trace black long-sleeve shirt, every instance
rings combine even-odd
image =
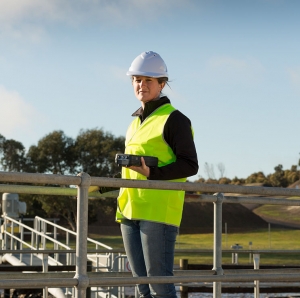
[[[148,178],[150,180],[169,180],[187,177],[197,174],[198,170],[198,163],[196,150],[193,138],[190,119],[177,110],[171,113],[165,124],[163,134],[164,139],[173,151],[176,157],[176,161],[163,167],[150,167],[150,174]],[[144,109],[142,107],[132,114],[132,116],[137,116],[141,119],[141,123],[156,109],[162,105],[170,102],[171,101],[165,96],[157,100],[146,102]]]

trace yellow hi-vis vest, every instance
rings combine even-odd
[[[120,222],[124,218],[135,220],[145,220],[179,226],[181,222],[185,191],[151,189],[129,188],[121,188],[118,200],[118,207],[116,215],[116,220]],[[141,123],[139,116],[134,120],[129,127],[126,135],[125,148],[125,153],[128,154],[154,156],[158,157],[158,167],[164,166],[176,161],[176,157],[169,145],[165,141],[163,135],[164,126],[169,116],[176,109],[170,104],[164,104],[155,110]],[[136,172],[125,167],[122,167],[122,179],[128,179],[147,180],[146,177]],[[170,180],[176,182],[185,182],[186,178]]]

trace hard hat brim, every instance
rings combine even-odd
[[[133,71],[127,71],[126,75],[129,76],[143,76],[156,78],[167,77],[168,79],[168,75],[166,72],[165,74],[159,73],[149,72]]]

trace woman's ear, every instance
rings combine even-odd
[[[163,90],[166,84],[167,83],[163,82],[161,84],[161,90]]]

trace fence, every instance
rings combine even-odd
[[[281,269],[266,273],[259,269],[249,270],[245,273],[235,271],[226,273],[222,268],[222,203],[245,203],[276,204],[300,206],[300,200],[292,200],[269,198],[247,197],[224,197],[222,193],[254,194],[268,196],[275,196],[300,197],[300,189],[269,188],[263,187],[250,187],[234,185],[217,185],[186,182],[147,181],[128,180],[113,178],[90,177],[87,173],[81,173],[77,176],[0,172],[0,181],[4,182],[78,186],[77,188],[55,187],[45,187],[25,185],[0,185],[0,192],[4,192],[77,196],[77,231],[75,260],[76,258],[76,274],[72,277],[66,273],[61,273],[54,276],[46,272],[33,277],[31,273],[12,274],[0,280],[0,288],[12,288],[16,285],[20,288],[67,287],[75,287],[75,298],[86,298],[86,288],[93,286],[117,286],[150,283],[178,283],[213,282],[213,298],[221,298],[222,282],[267,281],[299,281],[299,269],[292,272]],[[214,203],[214,232],[213,267],[211,271],[191,272],[183,271],[171,277],[129,277],[121,274],[110,272],[101,273],[87,272],[87,245],[88,191],[90,185],[109,187],[145,188],[149,189],[153,188],[169,190],[183,190],[191,192],[217,193],[213,195],[198,195],[200,201]],[[256,288],[256,294],[259,298],[259,288]],[[90,196],[100,196],[95,193]]]
[[[14,270],[24,271],[24,265],[27,265],[26,271],[41,271],[45,273],[51,271],[61,272],[62,271],[74,271],[76,263],[75,252],[71,245],[71,236],[76,237],[77,233],[42,218],[37,216],[26,221],[33,221],[33,228],[21,222],[23,220],[17,220],[6,215],[3,215],[3,220],[2,233],[3,237],[2,246],[2,255],[1,259],[14,265]],[[115,266],[114,261],[117,257],[112,248],[98,241],[87,238],[87,244],[89,244],[88,257],[88,269],[93,269],[97,272],[104,270],[112,271],[113,267]],[[48,291],[57,298],[69,296],[74,297],[74,289],[67,288],[62,291],[63,289],[43,287],[43,298],[48,298]],[[113,289],[103,289],[95,288],[92,293],[104,293],[104,297],[110,297]],[[25,235],[30,235],[30,243],[25,240]],[[18,282],[16,282],[14,287],[18,288]],[[9,269],[5,266],[4,271]],[[53,249],[48,249],[50,245]],[[5,288],[5,293],[9,291]],[[0,218],[0,227],[2,221]],[[60,235],[60,240],[57,239]]]

